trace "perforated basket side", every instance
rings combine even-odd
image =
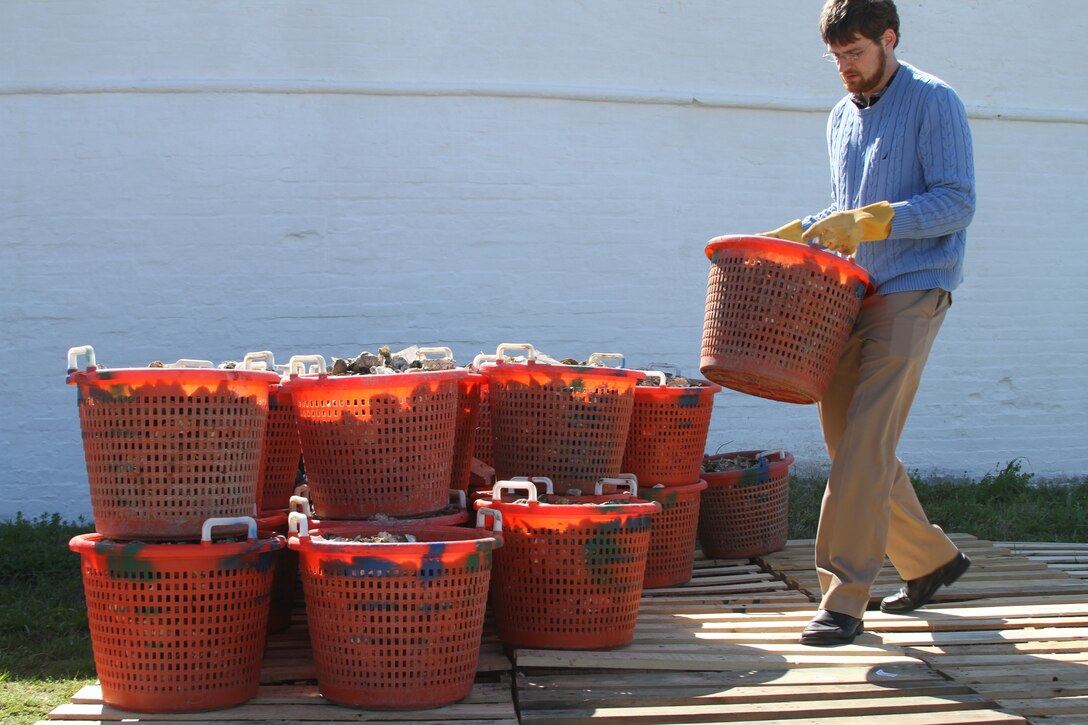
[[[264,647],[275,556],[281,544],[230,545],[205,548],[198,544],[162,544],[118,546],[96,551],[93,544],[103,539],[98,533],[78,537],[89,544],[74,543],[73,548],[80,551],[92,646],[104,703],[122,709],[147,712],[193,712],[231,707],[252,698],[257,692]]]
[[[599,478],[616,476],[620,471],[634,403],[634,388],[641,375],[630,371],[529,364],[487,368],[490,419],[496,480],[526,475],[551,477],[557,493],[565,493],[570,487],[588,491]]]
[[[293,393],[312,503],[324,518],[361,519],[380,513],[396,516],[410,516],[437,511],[445,506],[450,486],[460,394],[456,371],[441,371],[433,373],[363,376],[347,381],[291,381],[289,387]]]
[[[701,498],[698,523],[698,540],[705,555],[715,558],[744,558],[763,555],[784,548],[788,538],[789,484],[788,472],[782,472],[762,482],[738,483],[730,481],[717,485],[710,481]]]
[[[439,552],[439,547],[460,545],[435,543],[415,548],[411,555],[387,555],[397,544],[306,545],[293,538],[292,547],[299,546],[301,572],[310,627],[312,649],[322,695],[342,705],[388,710],[404,710],[437,707],[455,702],[470,693],[476,674],[492,562],[490,543],[469,541],[464,554],[448,557]],[[474,533],[458,529],[466,539]]]
[[[709,246],[713,247],[707,291],[700,365],[701,373],[710,380],[740,392],[785,402],[810,403],[821,400],[867,290],[868,278],[860,267],[853,269],[830,254],[783,242],[737,238]]]
[[[165,380],[129,387],[107,379],[79,385],[78,405],[93,514],[97,531],[113,539],[176,540],[199,539],[201,523],[209,518],[254,515],[257,504],[259,471],[268,412],[268,382],[230,382],[211,387],[194,387]]]
[[[640,497],[659,503],[662,511],[654,514],[644,584],[646,589],[677,586],[690,580],[692,575],[699,518],[701,492],[708,486],[704,480],[694,484],[670,487],[662,489],[650,488],[639,489]]]
[[[514,513],[511,508],[498,503],[503,513],[503,548],[496,552],[492,600],[501,640],[510,646],[568,649],[602,649],[627,645],[633,640],[650,541],[651,514],[599,516],[577,520]]]
[[[295,486],[302,450],[293,402],[289,393],[276,386],[269,393],[268,417],[261,461],[259,481],[261,481],[259,509],[286,509]]]
[[[713,410],[714,393],[721,388],[715,385],[707,388],[636,388],[629,431],[621,468],[623,472],[635,474],[640,482],[670,486],[690,485],[698,480]]]

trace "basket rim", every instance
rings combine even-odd
[[[545,373],[555,373],[561,375],[574,375],[578,377],[617,378],[636,381],[645,380],[645,372],[629,368],[616,368],[603,366],[571,365],[551,363],[544,363],[534,360],[523,362],[513,362],[502,360],[486,363],[479,371],[488,378],[494,377],[498,373],[500,377],[530,374],[534,372]]]
[[[698,481],[688,484],[673,486],[664,485],[660,488],[652,486],[640,486],[639,491],[639,496],[645,496],[649,500],[655,500],[646,492],[654,492],[650,495],[654,497],[664,496],[670,493],[683,494],[699,492],[706,489],[709,484],[705,479],[700,478]]]
[[[262,553],[286,548],[285,536],[274,533],[251,540],[236,542],[178,542],[121,540],[108,538],[97,532],[75,535],[69,542],[69,550],[82,554],[118,555],[124,558],[166,560],[206,560],[251,553]]]
[[[867,270],[852,259],[841,257],[834,253],[808,244],[792,242],[775,238],[755,235],[723,235],[714,238],[707,242],[704,252],[707,258],[712,260],[715,253],[727,246],[733,246],[739,250],[766,251],[797,258],[812,260],[834,268],[848,277],[853,277],[864,283],[867,295],[875,291]]]
[[[187,385],[197,385],[203,383],[218,383],[235,381],[248,383],[259,382],[274,386],[281,382],[280,374],[271,371],[203,368],[144,368],[100,368],[72,371],[67,376],[66,382],[70,385],[110,385],[123,384],[131,386],[136,385],[181,383]]]
[[[760,470],[760,466],[756,465],[745,469],[726,471],[701,471],[701,476],[710,486],[733,485],[745,476]],[[783,450],[783,456],[779,460],[768,461],[767,472],[775,477],[788,473],[789,466],[793,464],[795,459],[791,452]],[[755,449],[757,450],[735,451],[703,456],[703,462],[738,455],[757,456],[768,449]]]
[[[327,540],[322,536],[321,531],[348,533],[354,531],[358,535],[375,534],[389,528],[384,522],[346,521],[329,521],[313,522],[308,536],[301,536],[293,532],[288,536],[287,545],[289,549],[314,551],[320,553],[357,555],[366,553],[433,558],[442,554],[468,554],[479,550],[481,545],[495,549],[501,546],[501,533],[479,528],[469,528],[450,525],[428,525],[409,528],[392,527],[395,532],[429,537],[426,541],[419,540],[412,542],[368,542]]]
[[[439,382],[450,380],[459,381],[468,376],[469,371],[463,367],[448,370],[426,371],[403,373],[388,373],[361,375],[330,375],[326,373],[311,375],[291,375],[289,379],[282,382],[281,387],[288,391],[309,391],[325,389],[356,388],[361,389],[399,387],[414,387],[419,384]]]

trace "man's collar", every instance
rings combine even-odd
[[[862,109],[871,107],[877,103],[887,90],[893,81],[901,66],[897,65],[896,69],[892,74],[888,81],[879,92],[868,97],[868,99],[858,93],[851,96],[851,100],[857,108]]]

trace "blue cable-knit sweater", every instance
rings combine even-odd
[[[889,239],[861,244],[854,259],[867,270],[879,294],[939,288],[951,291],[962,281],[966,231],[975,211],[975,196],[972,142],[965,109],[955,91],[941,80],[903,62],[877,104],[860,110],[848,95],[832,109],[827,127],[832,183],[832,206],[802,221],[805,229],[834,211],[852,209],[883,200],[891,202],[895,213]]]

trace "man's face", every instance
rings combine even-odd
[[[828,52],[836,62],[845,89],[852,94],[866,94],[879,89],[883,78],[887,56],[882,37],[878,42],[864,37],[860,37],[845,45],[828,45]]]

